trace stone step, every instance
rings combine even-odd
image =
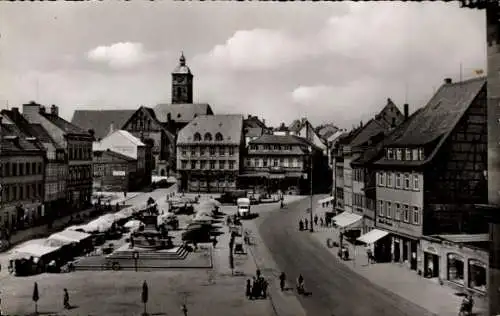
[[[188,251],[185,247],[181,246],[176,252],[161,252],[147,251],[139,253],[139,258],[144,259],[167,260],[180,260],[184,259],[188,255]],[[109,259],[117,260],[120,259],[133,259],[133,253],[126,251],[117,251],[106,257]]]

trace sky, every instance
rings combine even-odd
[[[486,68],[485,11],[463,9],[453,2],[392,3],[304,2],[296,3],[135,1],[131,2],[111,1],[75,3],[59,1],[55,2],[0,2],[0,108],[19,106],[33,100],[45,105],[57,104],[64,119],[71,119],[74,109],[130,109],[171,101],[171,73],[176,66],[182,50],[194,76],[194,102],[209,103],[216,114],[232,113],[253,114],[266,119],[267,125],[276,126],[282,122],[289,124],[295,118],[308,117],[313,124],[332,123],[345,129],[369,119],[385,105],[389,97],[402,109],[404,103],[409,103],[411,112],[424,105],[448,76],[456,81],[477,76],[473,71]]]

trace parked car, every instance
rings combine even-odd
[[[234,191],[229,191],[222,194],[221,197],[214,199],[216,200],[223,204],[236,204],[237,199],[240,198],[246,198],[248,193],[244,190],[232,190]]]

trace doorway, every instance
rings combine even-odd
[[[439,275],[439,256],[431,253],[425,252],[424,253],[424,277],[429,278],[437,278]]]
[[[400,245],[400,241],[399,239],[395,239],[394,242],[394,262],[400,262],[401,256]]]
[[[403,258],[403,262],[407,262],[408,260],[408,251],[409,253],[408,241],[404,240],[403,243],[403,254],[402,252]]]
[[[410,253],[411,251],[410,266],[411,270],[417,270],[417,242],[415,241],[410,241]]]

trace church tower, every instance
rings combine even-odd
[[[172,73],[172,94],[171,103],[174,104],[185,104],[183,103],[192,104],[193,102],[193,76],[189,68],[186,64],[186,60],[182,52],[178,63],[179,64]]]

